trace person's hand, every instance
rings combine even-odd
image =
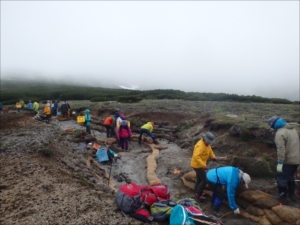
[[[235,211],[234,209],[234,214],[240,214],[240,211],[238,207]]]
[[[217,161],[217,159],[216,158],[212,158],[213,161]]]
[[[279,161],[278,160],[277,167],[277,172],[282,173],[282,171],[283,163]]]
[[[202,168],[204,169],[202,170],[208,170],[207,166],[206,166]]]

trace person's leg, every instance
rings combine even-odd
[[[295,193],[296,189],[295,177],[294,176],[295,172],[297,171],[298,165],[290,165],[284,164],[285,168],[284,169],[284,174],[285,174],[287,178],[288,196],[293,202],[297,201],[297,197]]]
[[[120,144],[123,151],[125,147],[124,143],[124,139],[122,138],[120,138]]]
[[[227,198],[223,190],[221,185],[220,184],[216,184],[208,180],[206,180],[210,189],[214,192],[213,193],[211,201],[211,205],[216,215],[218,216],[222,215],[219,213],[222,203],[223,199]]]
[[[204,189],[207,183],[206,180],[206,173],[204,169],[200,169],[199,173],[200,171],[200,174],[199,175],[201,180],[198,186],[196,194],[197,192],[199,197],[201,199],[205,199],[204,195],[203,194]]]
[[[91,134],[90,126],[86,126],[86,132],[90,134]]]
[[[287,178],[283,171],[282,173],[276,173],[276,178],[277,186],[279,194],[279,200],[280,200],[282,204],[287,204]],[[285,170],[285,163],[283,166],[283,170],[284,172]]]
[[[141,144],[141,140],[142,136],[145,132],[145,129],[140,129],[139,139],[138,137],[139,142],[137,143]]]
[[[110,127],[107,125],[105,125],[106,131],[106,135],[108,139],[110,132]]]

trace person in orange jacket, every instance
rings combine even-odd
[[[51,114],[50,103],[47,103],[44,109],[44,113],[41,115],[40,116],[41,119],[44,120],[48,120],[45,122],[49,123],[50,122]]]
[[[105,126],[107,133],[107,138],[112,137],[115,135],[114,126],[115,124],[115,120],[114,115],[111,115],[107,117],[106,118],[104,121],[103,125]]]
[[[201,200],[205,200],[205,196],[203,194],[204,189],[207,183],[206,180],[207,160],[209,157],[213,160],[216,161],[216,157],[211,147],[211,145],[214,141],[214,136],[211,132],[207,132],[202,135],[202,139],[200,139],[195,146],[193,152],[193,154],[190,165],[195,170],[196,174],[196,181],[194,189],[195,195],[195,197]]]

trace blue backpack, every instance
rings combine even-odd
[[[183,205],[177,204],[172,210],[170,216],[170,218],[169,225],[194,225],[194,221],[191,219],[190,219],[187,211]]]

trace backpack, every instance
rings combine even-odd
[[[183,205],[177,204],[172,210],[170,216],[170,218],[169,225],[194,225],[194,223],[192,219],[190,219],[187,211]]]
[[[170,199],[170,194],[168,186],[164,184],[155,184],[157,185],[147,186],[140,186],[142,190],[142,192],[141,197],[142,201],[146,206],[151,207],[152,204],[161,200],[166,200]]]
[[[199,205],[194,199],[190,198],[185,198],[178,201],[177,200],[177,205],[175,206],[171,212],[170,217],[170,225],[188,225],[186,224],[193,225],[221,225],[221,223],[215,220],[210,218],[203,213],[200,206]],[[176,207],[179,206],[183,208]]]
[[[184,198],[177,201],[176,203],[181,205],[185,207],[193,206],[194,207],[201,211],[202,209],[195,199],[191,198],[187,198],[189,197],[185,198]]]
[[[141,194],[142,192],[140,187],[136,184],[132,182],[133,183],[127,184],[125,184],[120,187],[116,195],[115,200],[116,203],[119,208],[125,213],[135,213],[138,209],[142,207]]]
[[[176,203],[171,200],[162,200],[164,201],[159,201],[152,204],[150,208],[151,216],[152,216],[154,220],[161,222],[166,221],[170,216],[171,212],[176,204]]]
[[[117,206],[121,209],[122,213],[126,215],[127,214],[132,217],[145,223],[149,223],[151,222],[153,218],[150,213],[149,210],[145,209],[143,203],[141,199],[141,189],[138,185],[134,183],[129,183],[131,184],[125,184],[120,187],[116,195],[115,200]]]

